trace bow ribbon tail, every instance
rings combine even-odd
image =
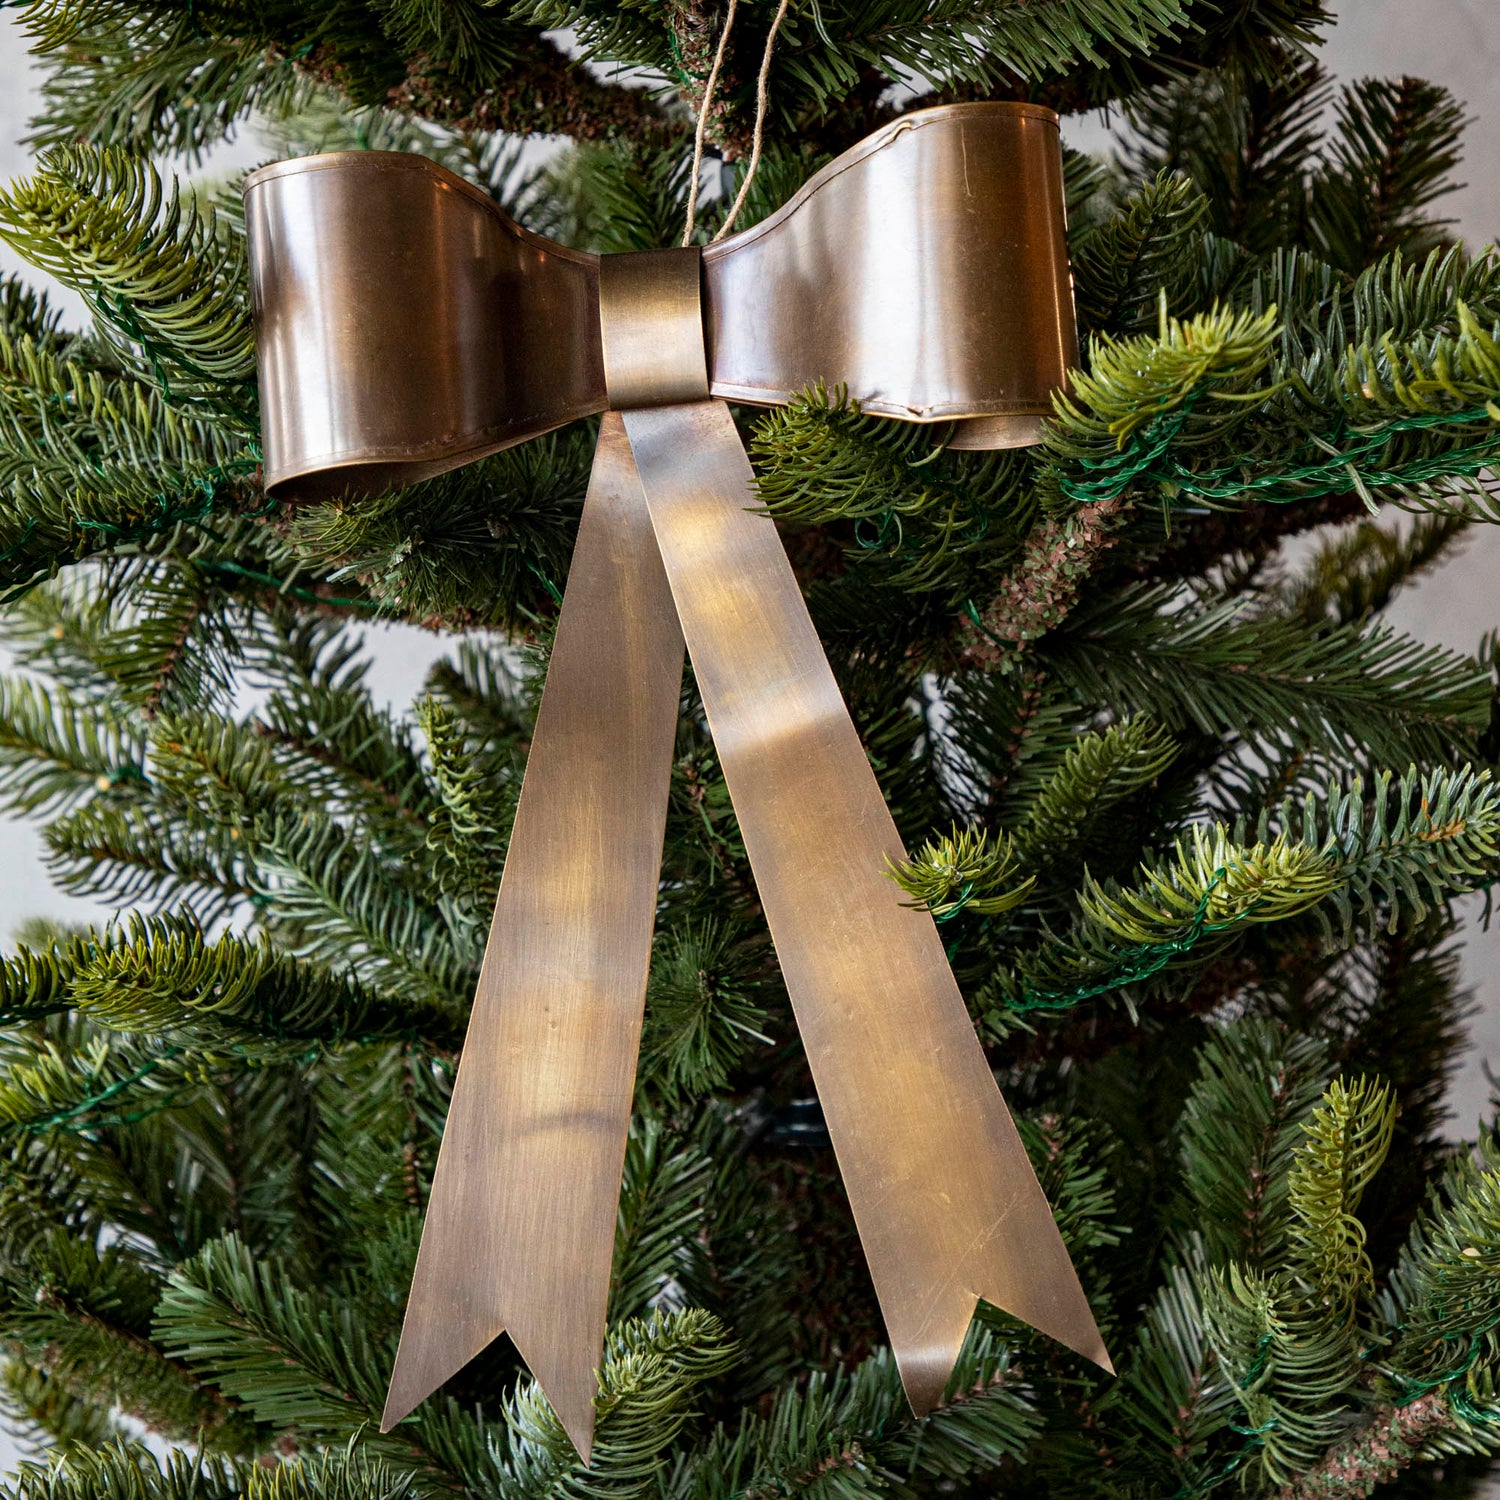
[[[498,1336],[507,1330],[585,1461],[590,1453],[616,1220],[655,914],[683,660],[683,643],[621,419],[605,414],[500,889],[440,1153],[382,1427],[386,1431]]]
[[[1109,1370],[1108,1355],[1046,1200],[982,1051],[930,913],[902,905],[902,892],[883,872],[905,852],[815,631],[772,520],[754,511],[753,475],[727,406],[713,401],[629,410],[622,413],[682,629],[908,1398],[919,1415],[940,1402],[980,1297],[1011,1313]]]

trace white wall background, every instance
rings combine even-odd
[[[1500,0],[1345,0],[1324,57],[1339,78],[1408,73],[1445,84],[1467,103],[1473,116],[1465,188],[1451,200],[1451,212],[1472,244],[1500,238],[1500,156],[1490,144],[1500,135]],[[1480,529],[1460,555],[1404,595],[1391,612],[1394,624],[1432,643],[1471,651],[1483,631],[1500,624],[1500,528]],[[1492,932],[1469,931],[1465,953],[1465,973],[1483,1005],[1473,1030],[1473,1047],[1451,1095],[1454,1134],[1469,1135],[1490,1094],[1483,1067],[1487,1060],[1500,1072],[1500,927]],[[47,882],[35,833],[25,825],[0,822],[0,940],[27,916],[48,915],[78,920],[93,915],[86,905],[55,892]],[[20,142],[35,102],[32,72],[20,27],[13,17],[0,16],[0,181],[24,172],[29,155]],[[433,637],[398,627],[371,632],[377,690],[391,702],[408,702],[439,647]],[[261,153],[252,139],[236,142],[220,160],[237,165],[259,160]],[[0,1469],[8,1469],[18,1457],[16,1446],[0,1435]],[[1099,134],[1088,124],[1071,133],[1080,146],[1097,147]],[[15,266],[15,260],[0,246],[0,266]]]

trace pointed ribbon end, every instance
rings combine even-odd
[[[940,1262],[924,1277],[925,1284],[943,1286],[943,1292],[913,1308],[913,1298],[882,1298],[893,1351],[910,1406],[917,1417],[925,1417],[943,1403],[980,1300],[1030,1325],[1112,1376],[1116,1373],[1093,1313],[1041,1190],[1032,1178],[1031,1188],[1007,1216],[1008,1237],[975,1242],[983,1257],[945,1276]]]
[[[445,1327],[442,1321],[429,1316],[414,1319],[409,1308],[380,1423],[381,1432],[388,1432],[500,1335],[500,1328],[478,1332],[468,1329]]]
[[[945,1329],[936,1336],[895,1345],[894,1350],[905,1394],[915,1417],[925,1418],[944,1403],[978,1298],[966,1299],[966,1308],[953,1307]],[[1093,1317],[1089,1313],[1087,1331],[1077,1328],[1039,1327],[1041,1331],[1057,1339],[1072,1351],[1093,1363],[1110,1376],[1117,1374]]]
[[[555,1331],[550,1339],[542,1329],[532,1329],[522,1325],[509,1328],[510,1336],[585,1467],[591,1466],[596,1414],[595,1399],[599,1389],[597,1366],[602,1352],[597,1344],[569,1351],[556,1347]]]
[[[909,1322],[903,1318],[887,1318],[892,1348],[909,1405],[916,1417],[926,1417],[943,1402],[979,1298],[953,1287],[948,1295],[935,1300],[920,1323]]]
[[[380,1423],[380,1432],[389,1432],[492,1341],[487,1337],[459,1359],[452,1352],[411,1343],[403,1335]],[[586,1355],[576,1366],[588,1373],[580,1378],[561,1361],[549,1381],[537,1373],[537,1384],[547,1397],[559,1422],[586,1467],[591,1465],[595,1420],[594,1395],[597,1383]],[[535,1373],[550,1362],[542,1358],[534,1362],[523,1353],[523,1357]]]
[[[388,1433],[418,1406],[430,1392],[415,1394],[409,1389],[410,1382],[399,1382],[394,1373],[380,1421],[380,1433]]]
[[[1072,1280],[1071,1295],[1062,1298],[1063,1308],[1051,1312],[1050,1316],[1033,1315],[1033,1311],[1022,1313],[1008,1306],[1005,1310],[1023,1318],[1041,1331],[1112,1376],[1117,1373],[1087,1301],[1075,1276]]]
[[[594,1462],[594,1395],[591,1390],[581,1397],[554,1397],[545,1386],[541,1386],[573,1448],[577,1448],[577,1456],[587,1470]]]
[[[905,1364],[900,1366],[902,1385],[912,1412],[919,1419],[930,1415],[942,1403],[952,1371],[951,1363],[946,1370],[924,1364],[915,1371],[909,1370]]]
[[[1114,1377],[1117,1373],[1103,1341],[1096,1328],[1092,1343],[1084,1347],[1073,1346],[1075,1352],[1092,1362],[1107,1374]]]
[[[564,1423],[564,1428],[573,1444],[584,1467],[592,1467],[593,1422],[591,1413],[590,1419],[585,1429],[575,1429]]]
[[[1049,1308],[1050,1316],[1032,1308],[1022,1311],[1015,1306],[1003,1304],[997,1299],[986,1299],[1024,1321],[1098,1367],[1110,1376],[1115,1376],[1116,1372],[1104,1341],[1081,1290],[1075,1278],[1072,1289],[1076,1295],[1066,1298],[1061,1315]]]

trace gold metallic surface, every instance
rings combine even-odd
[[[244,190],[258,345],[266,487],[285,498],[309,499],[412,483],[604,409],[605,390],[598,334],[597,259],[530,234],[504,217],[486,196],[437,164],[412,154],[355,152],[296,159],[251,173]]]
[[[967,1015],[930,915],[906,908],[884,869],[902,848],[769,519],[755,515],[750,467],[721,396],[775,404],[820,380],[896,420],[956,423],[955,447],[1017,447],[1032,442],[1077,350],[1066,258],[1056,117],[1032,105],[947,106],[903,117],[822,170],[777,215],[712,247],[599,258],[563,249],[516,226],[474,188],[421,157],[359,153],[303,159],[253,174],[246,192],[270,488],[288,499],[365,492],[431,475],[608,406],[428,1214],[383,1425],[399,1420],[503,1330],[509,1331],[586,1459],[651,937],[685,635],[907,1392],[919,1412],[939,1399],[980,1296],[1109,1367],[1099,1333]]]
[[[266,485],[284,499],[318,498],[425,478],[600,410],[638,403],[607,398],[599,312],[600,259],[528,233],[457,175],[418,155],[369,152],[307,157],[261,169],[247,179],[246,198],[263,408]],[[895,121],[818,172],[787,205],[765,221],[700,252],[710,393],[758,403],[782,403],[815,382],[843,386],[866,410],[909,421],[958,420],[955,447],[1010,447],[1032,442],[1078,351],[1068,272],[1057,117],[1027,104],[968,104],[919,111]],[[684,252],[661,252],[676,327],[681,327]],[[630,380],[623,352],[615,380]]]
[[[599,319],[608,402],[612,409],[701,401],[709,396],[701,305],[701,251],[696,247],[609,255],[602,259],[599,268]]]
[[[505,1330],[540,1382],[584,1459],[589,1457],[617,1210],[650,953],[683,660],[683,643],[620,417],[609,413],[603,423],[486,954],[437,1167],[398,1356],[381,1425],[388,1429]]]
[[[627,411],[623,415],[697,681],[908,1398],[920,1415],[940,1401],[980,1296],[1109,1369],[1107,1353],[1053,1218],[979,1043],[931,915],[903,904],[905,894],[884,872],[905,852],[817,637],[773,521],[754,511],[753,475],[726,405],[712,402]]]
[[[1010,449],[1036,445],[1043,436],[1045,416],[1039,413],[979,417],[956,423],[947,447],[954,450],[985,450]]]
[[[1078,358],[1068,259],[1057,116],[1040,106],[1002,103],[949,106],[904,115],[826,166],[776,214],[704,251],[712,394],[732,400],[782,403],[819,380],[843,383],[865,410],[903,420],[933,421],[984,414],[1050,414],[1052,397]]]

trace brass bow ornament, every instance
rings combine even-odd
[[[414,154],[345,153],[285,161],[251,175],[246,190],[269,489],[291,499],[369,492],[435,475],[593,413],[605,413],[505,868],[438,1164],[383,1422],[389,1428],[506,1330],[586,1460],[590,1451],[617,1209],[656,906],[685,640],[906,1391],[919,1414],[939,1402],[981,1296],[1109,1369],[1092,1313],[968,1016],[931,915],[908,906],[885,870],[905,855],[770,518],[756,512],[752,472],[724,400],[782,404],[819,380],[845,386],[865,411],[909,422],[954,422],[953,448],[1000,448],[1032,443],[1076,353],[1056,116],[1034,105],[947,105],[905,115],[825,167],[777,214],[714,245],[599,257],[557,245],[517,226],[474,186]]]

